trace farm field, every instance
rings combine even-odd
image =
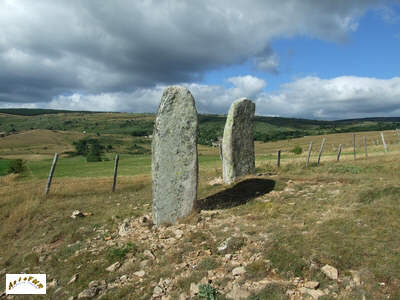
[[[255,145],[257,174],[242,179],[231,185],[221,184],[221,164],[217,147],[199,145],[199,178],[198,211],[176,225],[160,228],[151,225],[151,155],[122,153],[116,193],[111,193],[114,150],[124,150],[134,142],[149,149],[149,142],[141,138],[111,135],[107,138],[122,141],[117,148],[105,154],[105,161],[88,163],[83,156],[70,156],[73,141],[82,137],[83,133],[46,130],[23,132],[23,138],[15,134],[0,139],[0,171],[4,173],[7,160],[18,158],[27,160],[27,170],[20,176],[14,174],[0,176],[0,273],[47,273],[48,297],[67,299],[90,289],[105,299],[150,299],[156,291],[170,295],[171,299],[190,295],[194,284],[218,293],[217,299],[228,299],[232,290],[245,295],[249,299],[301,299],[317,291],[323,293],[322,299],[397,299],[400,295],[400,231],[398,195],[400,144],[395,131],[383,131],[390,152],[384,153],[379,132],[357,132],[357,160],[353,159],[352,133],[345,133],[305,137],[266,143],[257,141]],[[50,193],[46,199],[43,194],[54,151],[61,152]],[[320,269],[327,264],[338,270],[338,280],[328,278]],[[315,166],[322,137],[327,138],[320,166]],[[309,141],[314,141],[310,167],[304,168]],[[276,149],[282,149],[281,168],[276,167]],[[304,288],[310,280],[320,283],[317,290]],[[368,158],[364,158],[363,135],[368,139]],[[74,219],[70,216],[75,209],[84,212],[84,217]],[[341,160],[336,163],[337,145],[343,144]],[[297,145],[304,151],[300,154],[290,152]],[[119,266],[113,271],[105,270],[117,261]],[[227,250],[217,250],[227,241]],[[4,282],[0,282],[0,290],[4,290]]]

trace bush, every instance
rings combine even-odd
[[[298,145],[297,145],[291,150],[289,151],[291,152],[298,155],[302,153],[303,151],[302,147]]]
[[[200,299],[211,300],[215,300],[217,299],[218,291],[214,287],[209,284],[203,284],[199,286],[199,293],[198,295]]]
[[[98,155],[94,153],[89,153],[86,158],[86,161],[89,162],[98,162],[102,160],[100,155]]]
[[[12,173],[17,174],[23,173],[26,169],[26,162],[21,159],[18,159],[10,161],[7,169],[7,173],[10,174]]]
[[[102,160],[102,156],[105,147],[100,143],[98,139],[92,139],[88,138],[90,139],[82,139],[76,142],[72,142],[75,147],[77,155],[81,155],[86,156],[87,162],[97,162]]]

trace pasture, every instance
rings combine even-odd
[[[199,146],[199,201],[208,206],[176,225],[158,229],[139,221],[145,216],[151,215],[151,155],[121,154],[116,193],[111,193],[114,152],[105,153],[105,161],[89,163],[81,156],[71,156],[67,153],[73,149],[71,142],[82,133],[65,133],[65,139],[57,139],[61,134],[43,129],[40,139],[35,131],[8,136],[10,143],[0,142],[0,172],[4,172],[8,159],[21,158],[27,160],[27,171],[19,175],[0,176],[0,273],[47,273],[49,286],[47,296],[65,298],[76,296],[88,287],[90,282],[105,280],[107,287],[100,291],[105,299],[149,299],[160,282],[170,279],[166,288],[173,299],[190,294],[190,285],[204,281],[220,294],[217,299],[223,299],[235,284],[249,291],[248,299],[297,299],[305,296],[303,287],[307,281],[318,281],[325,299],[395,299],[400,297],[400,232],[398,194],[400,147],[399,140],[394,131],[384,131],[389,153],[384,153],[378,132],[357,133],[357,160],[353,159],[352,133],[325,135],[326,143],[320,166],[315,166],[322,136],[312,136],[269,143],[256,142],[256,176],[249,176],[229,186],[220,183],[221,164],[217,147]],[[54,150],[61,154],[50,193],[46,199],[43,194]],[[233,255],[229,261],[217,248],[230,237],[238,243],[227,253]],[[339,280],[330,280],[320,270],[326,263],[338,269]],[[126,237],[119,236],[119,229],[126,220],[133,231]],[[305,168],[308,145],[313,140],[313,149],[310,166]],[[247,272],[239,276],[232,275],[232,270],[241,264]],[[368,142],[368,158],[364,157],[362,138],[365,134]],[[107,266],[120,261],[121,267],[113,272],[106,271]],[[87,216],[75,219],[70,217],[74,210],[81,210]],[[336,162],[337,144],[344,145],[340,162]],[[276,152],[282,150],[281,168],[276,168]],[[128,145],[135,143],[135,137],[118,137]],[[304,150],[300,155],[290,152],[297,144]],[[69,284],[72,277],[79,273],[78,279]],[[175,236],[178,229],[183,232],[181,237]],[[154,254],[152,259],[146,250]],[[0,289],[5,290],[3,280]]]

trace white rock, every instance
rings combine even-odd
[[[143,255],[154,260],[155,258],[154,254],[149,250],[145,250],[143,253]]]
[[[227,250],[229,241],[233,238],[230,237],[228,238],[221,243],[217,249],[219,252],[225,252],[223,251]]]
[[[143,270],[141,270],[136,272],[133,274],[141,278],[145,276],[145,271]]]
[[[119,226],[119,230],[118,232],[119,236],[123,237],[129,235],[129,234],[131,231],[131,229],[129,225],[129,219],[125,219]]]
[[[95,297],[98,293],[99,289],[97,287],[94,287],[87,289],[78,294],[78,299],[89,299]]]
[[[116,271],[120,266],[120,263],[118,262],[115,263],[106,268],[107,271],[112,272]]]
[[[311,296],[314,299],[318,299],[318,298],[323,296],[326,294],[323,291],[319,290],[310,289],[303,287],[299,289],[302,294],[307,294]]]
[[[320,283],[316,281],[308,281],[307,282],[306,281],[304,285],[306,288],[313,289],[317,289],[319,287]]]
[[[78,279],[79,275],[79,273],[77,273],[73,275],[69,281],[68,284],[69,285],[73,283]]]
[[[163,291],[161,287],[157,286],[156,286],[153,291],[153,298],[155,298],[159,297],[163,295]]]
[[[197,284],[192,282],[190,285],[190,296],[192,297],[196,296],[199,292],[199,289],[200,283]]]
[[[47,283],[47,289],[53,288],[57,286],[57,280],[55,279],[54,278],[51,282]]]
[[[78,210],[74,210],[72,213],[71,218],[75,218],[74,219],[78,217],[83,217],[85,216],[82,212]]]
[[[178,229],[174,231],[175,237],[178,239],[182,238],[182,237],[184,233],[182,230]]]
[[[322,267],[321,270],[327,277],[333,280],[337,280],[338,278],[338,273],[337,269],[329,265],[326,265]]]
[[[241,266],[242,267],[237,267],[232,270],[232,274],[235,276],[241,275],[246,273],[246,272],[245,268]]]
[[[356,286],[360,286],[361,285],[361,281],[360,272],[358,271],[350,270],[351,275],[352,273],[353,280]]]
[[[237,285],[234,285],[232,289],[226,296],[229,298],[231,298],[237,300],[242,299],[246,299],[251,295],[250,292],[242,288]]]

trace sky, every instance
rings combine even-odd
[[[0,0],[0,108],[18,107],[100,111],[139,112],[156,112],[164,89],[170,85],[183,85],[192,92],[199,113],[226,114],[233,100],[244,97],[255,101],[257,115],[329,120],[355,118],[400,116],[400,0],[284,0],[183,0],[147,1],[116,0],[112,1],[78,0]]]

